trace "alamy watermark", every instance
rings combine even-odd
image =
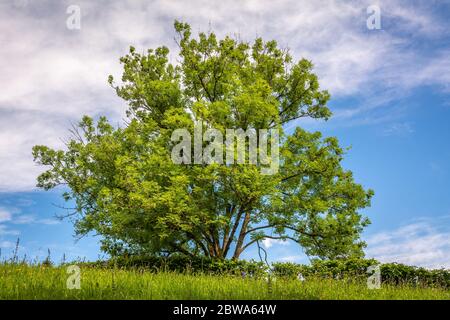
[[[225,164],[229,165],[234,163],[243,164],[261,165],[261,173],[264,175],[271,175],[278,172],[279,164],[279,129],[261,129],[257,130],[253,128],[243,129],[225,129],[225,141],[221,130],[213,128],[207,128],[203,133],[203,121],[198,121],[194,127],[194,135],[193,140],[188,129],[178,129],[174,130],[171,137],[171,141],[176,143],[172,149],[171,158],[174,163],[179,164]]]
[[[66,284],[67,289],[71,290],[76,289],[78,290],[81,289],[81,271],[79,266],[75,265],[69,265],[66,271],[69,276],[67,279]]]
[[[81,28],[81,10],[80,6],[76,5],[71,5],[67,7],[66,12],[69,15],[66,20],[66,25],[67,29],[72,30],[80,30]]]
[[[367,285],[368,289],[380,289],[381,287],[381,266],[379,265],[372,265],[367,268],[367,273],[371,274],[370,275],[367,279]]]
[[[367,7],[366,11],[369,16],[368,16],[366,21],[366,25],[369,30],[380,30],[381,28],[381,10],[379,6],[375,5],[369,5],[371,6]]]

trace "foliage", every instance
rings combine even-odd
[[[370,205],[373,192],[354,182],[352,173],[340,166],[345,150],[340,147],[336,138],[323,138],[319,132],[310,133],[298,127],[290,134],[283,132],[283,125],[300,118],[327,119],[332,115],[326,104],[329,99],[328,92],[320,89],[317,77],[312,71],[313,64],[305,59],[295,62],[287,50],[280,49],[275,41],[264,42],[260,37],[251,44],[228,37],[219,40],[214,33],[200,33],[198,38],[192,38],[190,26],[176,21],[180,62],[176,65],[169,62],[169,49],[162,47],[140,54],[131,46],[129,53],[120,59],[124,67],[121,84],[116,85],[113,76],[108,77],[118,96],[128,102],[127,119],[125,126],[114,128],[104,116],[95,121],[86,115],[71,131],[73,136],[66,144],[66,150],[54,150],[45,146],[34,146],[33,151],[34,160],[48,169],[38,177],[38,186],[46,190],[62,185],[67,188],[63,198],[76,206],[68,215],[74,220],[76,235],[82,236],[91,232],[102,236],[102,249],[114,257],[125,254],[144,255],[162,255],[180,253],[187,255],[238,259],[242,252],[257,241],[266,238],[296,241],[312,257],[336,259],[363,255],[364,242],[360,240],[360,233],[370,222],[357,211]],[[204,128],[213,127],[223,132],[227,129],[260,129],[277,128],[281,131],[279,172],[273,175],[262,175],[261,164],[210,165],[198,164],[174,164],[171,160],[172,134],[175,129],[184,128],[193,133],[194,123],[202,121]]]
[[[381,269],[382,279],[386,282],[396,284],[400,284],[406,282],[418,285],[425,286],[441,286],[450,289],[450,271],[443,269],[430,270],[423,268],[411,266],[395,263],[391,263],[387,264],[382,264]]]
[[[219,260],[206,257],[189,257],[181,255],[175,255],[170,257],[148,256],[138,256],[120,257],[109,260],[82,264],[86,266],[111,268],[142,269],[153,271],[168,271],[185,272],[199,274],[215,274],[244,275],[258,277],[265,276],[269,271],[277,277],[295,279],[301,274],[305,279],[321,278],[346,279],[365,281],[370,275],[367,270],[372,266],[380,266],[382,282],[397,285],[405,284],[432,287],[439,287],[450,288],[450,270],[441,269],[433,270],[396,263],[387,263],[383,264],[374,259],[364,259],[314,260],[308,265],[289,262],[272,262],[270,270],[263,262],[227,259]]]
[[[175,255],[170,257],[152,256],[123,256],[108,260],[82,264],[87,266],[113,268],[136,269],[143,269],[158,272],[167,272],[171,271],[192,273],[199,274],[219,274],[240,275],[244,274],[250,276],[259,277],[264,275],[267,270],[267,266],[261,262],[243,260],[221,259],[214,259],[210,257],[190,257],[183,255]]]
[[[287,262],[287,263],[278,262],[273,264],[273,269],[275,274],[280,277],[295,278],[300,273],[305,279],[320,277],[320,278],[353,279],[365,280],[369,275],[366,270],[371,266],[379,265],[381,273],[381,282],[396,285],[404,284],[420,286],[450,288],[450,270],[441,269],[439,270],[430,270],[423,268],[396,263],[390,263],[382,264],[374,259],[349,259],[347,260],[329,260],[325,261],[317,260],[312,261],[311,265],[305,265]]]

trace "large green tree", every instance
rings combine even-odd
[[[128,121],[116,129],[103,117],[96,121],[86,116],[71,130],[72,135],[64,150],[54,150],[44,146],[34,146],[33,153],[35,161],[48,169],[38,177],[38,186],[47,190],[63,184],[66,188],[64,199],[75,203],[74,211],[69,214],[73,219],[77,236],[93,232],[102,236],[103,250],[113,255],[125,253],[146,254],[182,253],[189,255],[202,255],[220,258],[232,257],[237,259],[246,248],[265,238],[296,241],[310,257],[339,258],[363,255],[364,242],[360,240],[361,231],[370,222],[357,211],[369,205],[372,192],[355,183],[351,172],[343,169],[341,163],[344,153],[335,138],[323,138],[319,132],[310,133],[298,127],[290,134],[283,132],[283,125],[300,118],[328,119],[332,114],[326,105],[330,94],[320,89],[317,77],[312,71],[312,63],[307,60],[294,61],[287,50],[280,49],[275,41],[266,42],[258,38],[252,44],[228,37],[219,40],[214,33],[200,33],[197,38],[192,38],[190,25],[175,21],[179,58],[176,64],[169,63],[169,48],[162,47],[140,54],[132,47],[127,55],[121,58],[124,70],[120,85],[110,75],[109,82],[119,96],[128,102]],[[192,133],[197,120],[206,128],[216,128],[222,131],[229,128],[279,129],[281,133],[279,171],[271,175],[261,174],[261,164],[176,164],[171,159],[171,136],[175,129],[185,128]]]

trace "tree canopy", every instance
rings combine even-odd
[[[70,215],[74,221],[76,234],[81,236],[93,232],[102,237],[102,249],[109,254],[171,254],[202,255],[218,258],[239,258],[242,252],[257,241],[267,238],[294,241],[310,256],[324,259],[362,256],[365,244],[359,237],[369,220],[358,212],[369,205],[373,192],[355,183],[351,172],[344,169],[341,164],[345,151],[334,137],[322,137],[320,132],[308,132],[298,127],[290,134],[284,132],[283,125],[300,118],[327,119],[332,115],[327,105],[330,96],[327,91],[321,90],[311,62],[305,59],[294,61],[288,50],[279,48],[276,41],[265,41],[258,37],[252,44],[228,36],[219,40],[214,32],[200,33],[195,39],[188,24],[176,21],[176,27],[179,61],[170,63],[168,48],[163,46],[140,54],[132,46],[128,54],[120,59],[123,66],[123,74],[119,85],[111,75],[108,80],[118,95],[128,102],[127,119],[123,126],[113,127],[104,116],[96,120],[86,116],[70,130],[72,134],[64,150],[54,150],[45,146],[34,146],[33,151],[35,162],[48,167],[38,178],[38,187],[48,190],[60,185],[66,185],[65,200],[75,203],[74,211]],[[176,164],[171,160],[172,132],[183,127],[192,133],[199,120],[205,128],[215,128],[223,132],[230,128],[278,129],[280,133],[279,170],[273,175],[262,175],[259,164]]]

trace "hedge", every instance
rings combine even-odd
[[[443,269],[431,270],[423,268],[396,263],[390,263],[382,264],[374,259],[349,259],[347,260],[316,260],[312,261],[311,265],[306,265],[291,263],[273,263],[272,268],[276,276],[291,278],[297,277],[300,273],[306,280],[310,277],[317,277],[342,279],[346,278],[366,280],[370,275],[367,271],[370,266],[380,266],[381,282],[395,285],[406,284],[420,286],[450,288],[450,270]]]
[[[348,279],[366,281],[370,275],[367,271],[370,266],[380,266],[381,282],[397,285],[406,284],[421,286],[450,288],[450,270],[441,269],[433,270],[396,263],[390,263],[382,264],[374,259],[321,260],[313,260],[310,265],[287,262],[273,262],[270,269],[267,265],[261,262],[241,260],[215,259],[204,257],[189,257],[181,255],[175,255],[168,258],[155,256],[139,257],[135,256],[114,258],[110,260],[87,263],[85,265],[98,267],[99,266],[110,268],[135,268],[152,271],[170,271],[194,273],[225,274],[260,277],[266,275],[269,270],[275,277],[296,279],[300,274],[306,280],[313,277],[318,278]]]
[[[87,264],[96,267],[101,266],[105,267],[126,268],[124,269],[132,268],[143,269],[156,272],[161,271],[171,271],[193,273],[225,274],[230,274],[250,276],[263,276],[267,271],[268,267],[264,263],[260,262],[243,260],[213,259],[206,257],[190,257],[182,255],[175,255],[170,257],[149,256],[145,257],[129,256],[131,257],[120,257],[105,261],[100,261]]]

